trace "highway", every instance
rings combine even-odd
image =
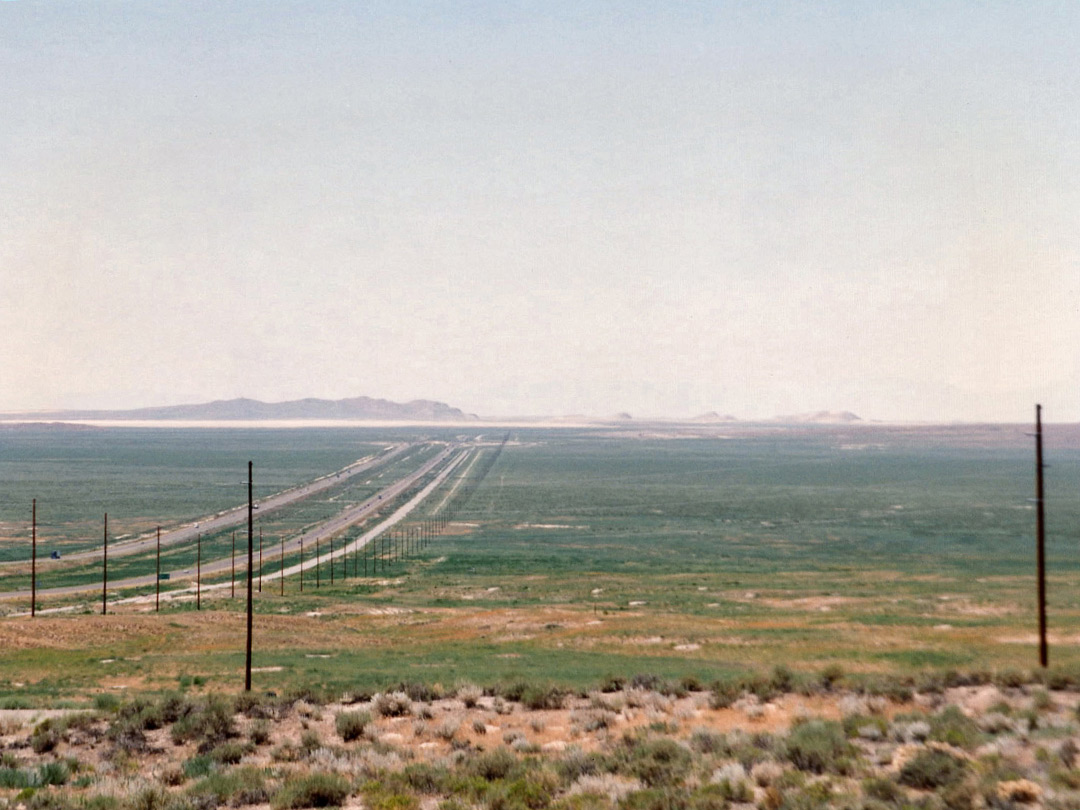
[[[412,487],[422,478],[441,465],[445,464],[439,475],[419,493],[378,526],[345,546],[335,549],[334,557],[363,546],[402,519],[445,479],[470,452],[452,443],[416,470],[386,487],[374,496],[345,510],[301,535],[285,541],[285,555],[297,551],[303,542],[305,548],[313,551],[316,538],[328,538],[363,520]],[[101,590],[101,582],[52,588],[37,588],[39,597],[64,596]],[[232,569],[232,557],[227,557],[204,562],[201,567],[201,577],[212,577]],[[154,574],[109,581],[109,590],[153,585],[156,578]],[[264,580],[276,580],[280,575],[280,569],[265,572],[267,551],[271,560],[280,562],[281,546],[278,542],[264,548]],[[163,572],[170,580],[195,578],[196,571],[193,567]],[[30,594],[28,590],[0,592],[0,600],[27,599]],[[286,568],[285,577],[301,572],[301,564]],[[246,570],[246,555],[238,555],[237,570]],[[316,565],[316,560],[312,558],[302,563],[305,570]],[[329,559],[329,552],[320,556],[320,560]],[[229,587],[227,582],[212,587]],[[243,516],[246,521],[247,508],[243,506]],[[386,460],[384,453],[379,460]]]
[[[320,477],[300,486],[285,490],[259,500],[258,514],[263,515],[318,493],[392,459],[412,448],[419,447],[421,443],[403,443],[391,447],[376,456],[361,459],[336,472]],[[247,519],[247,503],[217,514],[207,516],[173,530],[162,532],[161,539],[162,548],[195,539],[199,534],[208,534],[222,529],[245,524]],[[150,551],[156,547],[156,533],[148,533],[134,539],[109,544],[109,559]],[[90,550],[68,554],[58,561],[45,557],[38,557],[38,567],[42,568],[74,561],[101,558],[104,549],[100,546]],[[28,560],[4,561],[0,566],[27,565]]]

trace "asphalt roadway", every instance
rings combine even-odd
[[[301,535],[285,542],[285,555],[297,550],[305,543],[309,549],[317,538],[327,538],[364,519],[407,490],[432,470],[452,457],[451,461],[434,481],[408,503],[401,507],[377,528],[348,545],[335,550],[334,557],[365,544],[402,518],[436,487],[467,454],[459,445],[452,444],[416,470],[383,489],[379,493],[363,502],[351,507]],[[71,595],[101,590],[101,583],[87,583],[79,585],[37,589],[38,597]],[[108,590],[154,585],[157,577],[153,574],[108,582]],[[231,556],[205,562],[201,566],[201,577],[214,576],[232,568]],[[170,579],[192,579],[196,574],[195,567],[163,572]],[[0,592],[0,600],[29,598],[30,590]],[[272,559],[281,558],[281,545],[279,541],[268,549]],[[286,569],[286,575],[299,572],[301,568],[299,564]],[[246,570],[246,561],[241,554],[237,570]],[[278,570],[262,578],[275,579],[280,575]],[[303,563],[304,570],[316,564],[313,559]],[[368,464],[376,463],[390,457],[384,454]],[[403,445],[395,449],[395,455],[411,445]],[[247,511],[246,506],[241,508],[246,521]],[[152,548],[156,539],[152,537],[149,544]],[[327,479],[317,479],[311,486]],[[328,476],[334,483],[341,480]],[[257,546],[253,555],[258,558]],[[328,553],[318,559],[329,558]],[[205,525],[195,532],[207,529]]]
[[[408,449],[418,447],[421,443],[403,443],[394,446],[376,456],[359,460],[336,472],[320,477],[300,486],[280,492],[259,500],[258,514],[262,515],[313,495],[351,478],[404,453]],[[246,523],[248,506],[244,504],[227,511],[201,518],[174,530],[161,532],[161,544],[163,548],[195,538],[199,535]],[[134,539],[109,544],[109,558],[129,555],[152,550],[156,544],[156,533],[149,533]],[[102,556],[102,546],[93,549],[65,555],[59,563],[97,558]],[[38,567],[45,567],[58,561],[45,557],[38,557]],[[17,560],[0,563],[4,566],[27,564],[28,560]]]

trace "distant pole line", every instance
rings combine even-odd
[[[156,570],[155,583],[156,587],[155,592],[155,612],[160,612],[160,584],[161,580],[160,563],[160,526],[158,526],[156,532],[157,536],[156,549]]]
[[[246,648],[245,673],[245,691],[251,692],[252,635],[253,627],[253,596],[252,592],[253,578],[253,473],[253,462],[249,460],[248,469],[249,473],[248,482],[248,552],[247,585]]]
[[[1043,478],[1043,457],[1041,411],[1041,405],[1036,404],[1036,511],[1037,549],[1037,575],[1039,638],[1039,654],[1040,666],[1044,668],[1048,667],[1048,653],[1046,623],[1045,545],[1044,487]]]
[[[199,533],[197,540],[197,610],[201,610],[201,533]]]
[[[31,609],[30,613],[31,617],[35,617],[36,613],[36,497],[32,501],[32,568],[31,581],[32,585],[31,590]]]
[[[231,571],[231,599],[235,599],[235,562],[236,546],[235,529],[232,533]]]
[[[107,555],[108,547],[107,543],[108,539],[108,516],[105,512],[104,519],[103,546],[103,575],[102,598],[102,615],[106,615],[107,611],[107,567],[108,557]]]

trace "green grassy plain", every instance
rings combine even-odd
[[[710,679],[785,665],[814,672],[834,663],[864,677],[916,675],[925,671],[1031,669],[1036,664],[1031,441],[1018,426],[941,428],[724,426],[689,430],[516,430],[496,463],[467,500],[459,487],[454,524],[433,545],[378,576],[298,592],[297,581],[288,581],[284,598],[269,590],[257,600],[255,683],[259,689],[371,690],[403,681],[488,684],[518,680],[583,686],[610,675]],[[90,692],[117,687],[161,691],[186,682],[220,690],[239,687],[243,636],[240,600],[207,599],[198,613],[189,602],[167,605],[159,617],[142,605],[122,607],[118,616],[78,615],[4,619],[0,628],[8,653],[0,661],[0,693],[13,700],[78,699]],[[1080,524],[1080,451],[1072,434],[1055,437],[1048,430],[1049,605],[1053,664],[1080,668],[1080,592],[1075,544]]]

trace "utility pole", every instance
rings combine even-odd
[[[31,591],[31,617],[36,616],[36,497],[32,501],[32,573],[31,580],[32,584]]]
[[[231,571],[231,599],[235,599],[235,559],[236,547],[235,529],[232,533]]]
[[[303,536],[301,535],[299,542],[300,580],[299,578],[300,592],[303,593],[303,575],[304,569],[303,546]]]
[[[321,557],[319,539],[320,539],[318,534],[316,537],[316,585],[317,589],[321,587]]]
[[[106,600],[107,592],[107,552],[108,530],[108,517],[106,512],[104,518],[103,547],[103,576],[102,599],[102,615],[106,615],[107,611],[107,604]]]
[[[285,558],[284,535],[282,535],[281,538],[280,577],[280,595],[284,596],[284,564]]]
[[[155,594],[155,612],[160,612],[160,583],[161,579],[160,566],[160,526],[157,527],[156,554],[156,572],[155,583],[156,587]]]
[[[253,463],[249,460],[248,499],[248,557],[247,580],[247,619],[245,677],[245,691],[250,692],[251,688],[252,631],[253,627],[253,601],[252,596],[253,552]]]
[[[1041,413],[1041,405],[1036,404],[1036,510],[1038,610],[1040,647],[1039,652],[1040,666],[1044,668],[1048,667],[1048,653],[1046,627],[1045,547],[1045,519],[1044,512],[1043,459]]]
[[[262,591],[263,555],[263,535],[261,526],[260,525],[259,536],[259,562],[258,585],[258,592],[261,593]]]
[[[199,533],[197,540],[197,610],[201,610],[201,533]]]
[[[335,580],[334,565],[334,552],[333,535],[331,535],[329,539],[330,545],[330,554],[329,558],[330,568],[330,584],[333,585]]]

